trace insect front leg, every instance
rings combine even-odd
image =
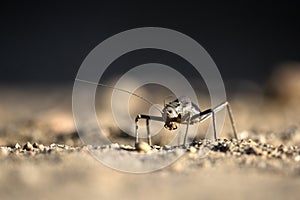
[[[150,130],[149,122],[151,118],[151,120],[159,121],[163,121],[163,118],[162,117],[152,116],[140,114],[138,114],[135,119],[135,132],[136,138],[136,142],[137,144],[139,140],[138,131],[138,123],[139,119],[146,119],[146,123],[147,133],[148,144],[151,146],[152,144]]]
[[[150,131],[149,124],[150,116],[146,115],[144,115],[138,114],[135,119],[135,132],[136,138],[136,142],[137,144],[139,139],[138,130],[138,123],[139,119],[146,119],[147,132],[148,144],[151,145],[152,145],[151,142],[152,144],[151,140]]]

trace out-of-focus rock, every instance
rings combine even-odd
[[[8,149],[4,147],[2,148],[1,146],[0,151],[0,158],[2,158],[6,157],[9,153]]]
[[[14,147],[16,149],[20,149],[21,147],[19,143],[16,143]]]
[[[190,152],[192,153],[196,153],[197,151],[198,150],[194,147],[192,145],[189,149]]]
[[[146,153],[151,151],[151,147],[148,143],[144,142],[139,142],[135,144],[135,147],[137,151],[141,152],[145,152]]]
[[[27,142],[23,147],[24,150],[31,151],[33,150],[33,145],[29,142]]]
[[[277,69],[273,72],[267,84],[266,92],[269,97],[274,98],[281,101],[285,103],[294,104],[298,104],[300,99],[300,63],[288,63],[279,65]]]
[[[41,151],[43,151],[45,148],[43,144],[38,144],[37,148]]]

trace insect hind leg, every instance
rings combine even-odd
[[[213,123],[214,133],[214,137],[216,141],[217,138],[216,123],[216,119],[215,114],[220,111],[226,107],[227,109],[230,121],[233,132],[235,138],[238,139],[236,128],[235,122],[230,104],[229,104],[227,100],[226,102],[222,103],[216,107],[212,109],[209,109],[206,111],[210,112],[211,112]],[[206,118],[205,116],[203,120]],[[204,114],[205,112],[205,111],[203,112]]]
[[[187,137],[190,123],[191,119],[191,115],[192,114],[188,113],[187,124],[185,133],[184,137],[183,146],[186,147]]]
[[[223,103],[213,109],[213,121],[215,121],[215,117],[214,114],[218,112],[226,107],[228,112],[231,124],[235,139],[238,139],[237,131],[236,129],[236,125],[233,115],[232,109],[229,103],[229,101],[228,103],[227,101]],[[216,125],[215,123],[214,127]]]
[[[235,138],[238,139],[235,122],[230,104],[227,101],[219,105],[212,109],[209,109],[205,110],[199,114],[195,115],[191,117],[191,123],[199,122],[203,122],[205,120],[210,117],[212,117],[213,124],[214,138],[216,140],[217,140],[216,127],[216,119],[215,114],[226,107],[229,115],[230,120],[234,135]],[[200,117],[200,121],[199,119]]]

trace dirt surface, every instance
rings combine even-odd
[[[185,198],[192,199],[297,199],[300,195],[300,133],[299,128],[300,110],[296,105],[297,101],[293,95],[282,97],[274,88],[270,95],[237,93],[230,96],[230,100],[234,112],[240,138],[239,140],[232,139],[231,130],[227,119],[224,130],[219,141],[215,142],[204,138],[203,132],[199,131],[195,140],[187,147],[170,147],[158,142],[160,138],[153,141],[158,145],[151,149],[146,145],[137,149],[134,145],[134,139],[125,137],[123,133],[106,123],[108,135],[116,140],[115,144],[100,146],[94,146],[82,143],[77,134],[72,117],[71,104],[72,85],[62,85],[50,86],[44,85],[39,87],[33,86],[6,86],[1,88],[0,111],[0,199],[142,199],[181,199]],[[142,174],[133,174],[121,172],[107,167],[92,157],[89,151],[95,151],[100,154],[105,153],[113,159],[121,159],[124,163],[129,162],[127,158],[137,155],[142,155],[148,159],[158,157],[166,152],[179,151],[184,153],[182,157],[171,165],[154,172]],[[138,160],[127,164],[136,165],[146,160]],[[210,149],[207,156],[202,156],[203,149]]]

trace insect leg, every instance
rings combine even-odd
[[[215,141],[217,140],[216,127],[216,122],[215,113],[213,110],[212,114],[213,128],[214,133],[214,137]]]
[[[230,105],[229,102],[227,102],[227,101],[223,103],[213,109],[214,114],[215,113],[225,108],[226,105],[229,116],[230,120],[234,135],[234,136],[237,140],[238,138],[236,127],[236,124],[234,119],[232,110]]]
[[[200,123],[204,121],[210,117],[212,117],[213,123],[214,139],[217,140],[216,129],[216,125],[215,110],[213,109],[208,109],[204,111],[191,117],[191,122],[192,124],[197,122],[201,122]]]
[[[145,115],[140,114],[136,116],[135,121],[135,132],[136,138],[136,142],[137,144],[139,139],[138,132],[138,123],[139,119],[146,119],[147,132],[148,144],[151,145],[152,145],[150,130],[149,122],[151,118],[151,120],[159,121],[163,121],[163,118],[161,117]]]
[[[146,121],[147,133],[148,143],[151,147],[152,144],[150,132],[149,121],[149,120],[147,117]]]
[[[183,145],[185,148],[186,144],[187,136],[190,123],[191,118],[191,114],[189,112],[188,114],[187,122],[186,131],[184,137]]]
[[[231,123],[235,138],[238,139],[237,131],[236,126],[235,120],[234,119],[232,110],[230,105],[227,101],[227,108],[229,115]]]
[[[237,139],[238,139],[235,122],[233,115],[233,113],[230,104],[227,102],[225,102],[212,109],[208,109],[204,111],[199,114],[197,114],[191,117],[191,123],[202,122],[208,118],[208,117],[212,117],[213,123],[214,134],[214,138],[215,140],[217,139],[216,132],[216,121],[215,114],[226,107],[227,107],[228,112],[232,128],[234,133],[234,137]]]

